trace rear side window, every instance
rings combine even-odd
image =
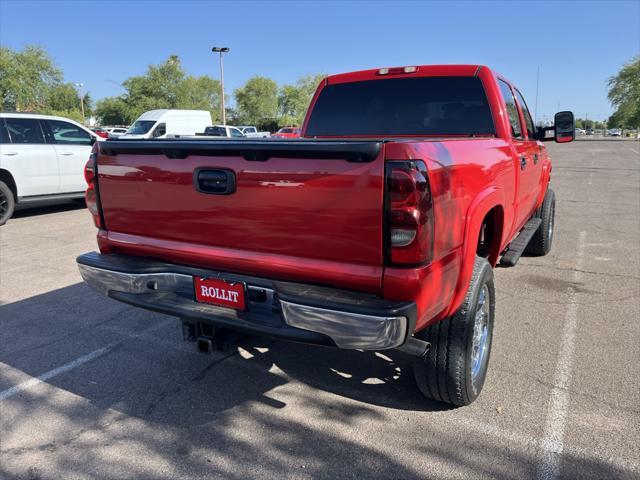
[[[5,119],[0,118],[0,144],[6,144],[11,143],[6,126],[4,120]]]
[[[480,79],[476,77],[422,77],[410,78],[404,77],[329,85],[322,90],[311,113],[306,135],[313,136],[392,135],[495,135],[495,130],[487,98]]]
[[[91,137],[89,133],[77,126],[68,122],[56,120],[47,120],[50,129],[53,137],[56,144],[79,145],[91,145]]]
[[[45,143],[44,137],[39,120],[30,118],[13,118],[9,117],[5,119],[8,133],[13,144],[41,144]]]
[[[526,125],[528,133],[530,138],[535,134],[535,129],[534,124],[531,117],[530,112],[522,95],[516,88],[515,91],[516,95],[524,116]]]
[[[226,131],[224,128],[220,127],[206,127],[205,131],[205,135],[212,136],[226,136]]]
[[[511,127],[512,138],[523,138],[522,130],[514,96],[508,84],[501,80],[499,80],[499,86],[506,105],[508,115]]]

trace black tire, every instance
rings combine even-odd
[[[535,216],[542,219],[540,226],[531,239],[525,250],[525,253],[536,256],[543,256],[549,253],[551,249],[554,234],[555,218],[555,194],[553,190],[548,189],[541,207],[537,210]]]
[[[495,311],[495,291],[493,269],[486,259],[476,255],[473,273],[469,288],[462,305],[454,315],[435,324],[416,336],[431,343],[431,347],[426,356],[417,360],[414,365],[414,372],[418,388],[427,398],[457,406],[465,406],[471,404],[481,392],[486,376],[490,353]],[[474,357],[474,333],[483,332],[484,341],[475,345],[483,345],[481,354]],[[479,326],[486,324],[486,329],[474,330],[477,315],[486,315],[485,320],[479,320]],[[484,303],[480,305],[480,298],[484,298]]]
[[[12,191],[7,184],[0,180],[0,225],[4,225],[9,219],[13,214],[15,207],[15,197]]]

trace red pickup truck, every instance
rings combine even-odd
[[[477,397],[484,383],[491,345],[495,303],[493,266],[514,266],[521,254],[545,255],[553,239],[555,197],[549,186],[552,165],[542,142],[550,129],[556,142],[573,141],[575,132],[572,112],[558,112],[554,128],[536,129],[521,93],[507,80],[483,65],[384,68],[330,76],[318,86],[302,128],[301,140],[221,139],[110,140],[96,143],[86,168],[87,204],[95,222],[100,253],[86,253],[77,259],[83,279],[92,287],[118,301],[182,318],[184,339],[195,341],[200,351],[211,351],[231,330],[317,345],[369,350],[398,349],[414,355],[417,386],[429,398],[456,405],[467,405]]]

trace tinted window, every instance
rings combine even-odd
[[[47,120],[47,124],[48,124],[56,144],[83,145],[91,145],[91,137],[89,133],[75,125],[67,122],[55,120]]]
[[[512,136],[515,138],[522,138],[522,130],[519,117],[518,112],[513,94],[510,88],[506,83],[499,79],[499,86],[503,97],[505,101],[510,123],[511,124]]]
[[[226,136],[226,132],[224,128],[220,127],[210,126],[212,127],[206,127],[205,131],[205,135],[210,136]]]
[[[0,118],[0,144],[4,144],[11,143],[10,140],[4,121],[4,119]]]
[[[145,134],[155,125],[156,121],[144,120],[137,120],[127,131],[128,134],[136,134],[141,135]]]
[[[372,135],[478,135],[494,134],[494,127],[485,92],[479,78],[471,77],[421,77],[415,78],[395,78],[331,85],[323,89],[312,111],[307,132],[311,136]]]
[[[244,137],[244,136],[238,129],[234,128],[230,128],[229,130],[230,130],[231,137]]]
[[[13,118],[9,117],[5,119],[7,128],[11,141],[15,144],[40,144],[45,143],[43,134],[38,120],[29,118]]]
[[[521,93],[515,88],[516,95],[524,116],[527,129],[530,139],[535,133],[535,128],[529,110],[523,97]]]
[[[157,125],[152,134],[153,137],[159,137],[166,134],[166,123],[162,123]]]

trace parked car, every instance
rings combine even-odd
[[[588,129],[586,129],[586,135],[589,136],[594,135],[594,130],[590,128]]]
[[[123,135],[127,133],[127,128],[121,127],[109,127],[111,128],[107,128],[109,136],[109,138],[116,138]]]
[[[82,198],[86,186],[83,175],[85,163],[95,142],[103,139],[85,127],[70,119],[54,116],[20,113],[0,113],[0,225],[4,224],[12,215],[17,204],[25,204],[39,200],[67,200],[71,198]]]
[[[622,135],[622,133],[621,129],[619,129],[613,128],[615,129],[611,129],[608,131],[608,135],[611,136],[618,137]]]
[[[223,137],[244,138],[245,134],[238,128],[233,126],[223,125],[213,125],[205,128],[204,133],[201,135],[208,136]]]
[[[576,128],[575,130],[575,134],[578,135],[584,135],[586,132],[586,130],[580,128]]]
[[[275,133],[271,137],[278,138],[296,138],[300,137],[301,128],[296,127],[284,127],[280,129]]]
[[[166,109],[161,109],[157,110],[152,110],[144,113],[133,123],[122,137],[128,139],[159,138],[195,135],[199,132],[203,132],[207,125],[212,123],[210,112],[203,110],[188,110]]]
[[[251,139],[220,141],[205,139],[180,140],[168,151],[165,142],[148,141],[135,146],[118,140],[96,145],[87,167],[87,202],[97,228],[100,253],[88,253],[76,259],[87,284],[115,300],[182,318],[183,335],[205,353],[224,342],[229,329],[311,344],[366,350],[399,349],[414,356],[417,386],[429,398],[456,405],[468,405],[479,395],[485,380],[492,341],[496,296],[493,266],[514,266],[525,249],[534,256],[550,252],[554,233],[555,195],[549,187],[551,161],[541,141],[545,132],[535,128],[523,97],[513,84],[483,65],[385,68],[331,76],[319,86],[302,128],[302,139],[288,144]],[[576,137],[573,113],[559,112],[552,128],[556,142],[570,142]]]
[[[95,133],[98,136],[102,138],[108,138],[109,136],[109,132],[107,129],[101,128],[92,128],[91,131]]]
[[[264,131],[258,131],[257,127],[253,126],[236,126],[246,137],[251,138],[268,138],[271,136],[270,132]]]

